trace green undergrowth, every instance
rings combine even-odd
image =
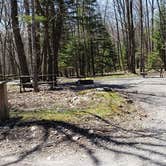
[[[120,106],[126,104],[125,100],[118,93],[114,92],[106,92],[102,91],[100,92],[96,91],[92,94],[94,98],[101,98],[100,102],[92,102],[90,105],[83,109],[74,109],[76,108],[68,109],[63,109],[63,111],[59,111],[55,108],[53,109],[49,109],[30,111],[23,111],[19,110],[15,111],[11,111],[11,117],[15,118],[16,117],[22,117],[22,120],[47,120],[62,121],[76,123],[83,123],[89,121],[90,119],[94,119],[98,116],[102,118],[111,118],[115,116],[120,114],[122,111]],[[88,93],[93,90],[87,90],[79,92],[78,91],[78,95],[83,95],[88,94]]]

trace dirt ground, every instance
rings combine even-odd
[[[99,116],[95,114],[91,114],[89,121],[93,119],[92,123],[79,124],[68,121],[42,120],[38,120],[22,121],[18,118],[13,119],[7,123],[0,126],[0,166],[17,165],[35,166],[39,165],[72,166],[76,165],[81,166],[113,166],[152,166],[157,165],[162,166],[166,166],[166,152],[165,154],[166,140],[165,103],[165,79],[153,78],[141,79],[143,78],[126,78],[124,79],[116,79],[113,81],[99,81],[98,84],[114,88],[127,96],[127,103],[133,105],[132,99],[137,110],[137,111],[121,113],[113,118]],[[52,100],[42,94],[45,93],[55,100],[58,100],[58,96],[65,96],[62,105],[60,102],[55,103],[67,107],[73,106],[71,99],[78,97],[78,101],[85,101],[74,105],[78,108],[81,106],[85,108],[84,102],[91,104],[90,100],[85,100],[87,96],[86,95],[94,96],[94,91],[87,93],[82,93],[74,91],[68,92],[64,94],[61,90],[54,95],[50,91],[51,95],[46,92],[41,92],[39,95],[40,100],[46,101],[46,106],[40,103],[38,108],[55,107],[54,102],[48,103]],[[20,97],[20,102],[15,105],[14,109],[23,108],[27,110],[36,108],[35,103],[39,103],[31,100],[27,93],[18,95],[10,91],[9,96],[9,100],[12,106],[17,97]],[[27,99],[30,103],[28,106],[24,104]],[[23,102],[24,94],[27,98]],[[36,95],[31,92],[31,96]],[[93,103],[96,101],[92,98]],[[120,108],[125,106],[119,105]],[[101,98],[98,102],[102,102]],[[65,102],[68,105],[63,105]]]
[[[19,93],[19,91],[17,87],[12,87],[14,88],[9,88],[9,94],[8,92],[10,107],[11,105],[12,109],[29,110],[49,109],[57,108],[62,109],[60,108],[68,109],[66,108],[70,109],[74,108],[76,109],[80,108],[84,108],[88,106],[92,100],[94,92],[90,92],[82,95],[75,91],[73,91],[69,89],[64,89],[57,91],[52,91],[44,90],[46,91],[41,91],[38,93],[33,92]],[[95,98],[95,102],[100,102],[100,99]]]

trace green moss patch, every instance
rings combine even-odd
[[[82,109],[77,108],[67,109],[65,108],[61,110],[59,110],[55,107],[54,109],[48,109],[28,111],[23,111],[19,110],[13,111],[10,112],[11,117],[19,117],[21,116],[23,120],[49,120],[62,121],[76,123],[83,123],[93,119],[98,116],[102,118],[111,118],[122,113],[123,111],[120,106],[120,105],[124,105],[126,104],[125,99],[115,92],[105,92],[103,91],[99,92],[95,90],[86,90],[84,91],[78,92],[78,96],[87,95],[91,101],[87,103],[90,103],[84,108],[80,108]]]

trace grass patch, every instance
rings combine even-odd
[[[11,111],[9,115],[13,118],[22,116],[22,120],[49,120],[60,121],[76,123],[83,123],[88,121],[91,119],[93,120],[95,116],[99,116],[103,118],[108,117],[106,118],[111,118],[118,114],[122,112],[122,111],[119,106],[125,104],[125,101],[118,93],[114,92],[103,92],[105,91],[100,92],[93,90],[86,90],[84,91],[78,92],[78,95],[86,95],[86,94],[90,96],[91,92],[93,96],[93,101],[91,97],[90,98],[90,100],[92,100],[90,105],[83,109],[74,109],[76,108],[70,109],[63,109],[63,111],[58,111],[55,107],[55,109],[48,110],[46,109],[42,110],[28,111],[19,111],[21,110],[15,111]],[[99,99],[101,100],[96,100]]]
[[[129,73],[123,74],[125,73],[115,74],[117,73],[110,75],[106,76],[102,76],[90,77],[86,78],[88,79],[101,80],[107,80],[115,78],[129,78],[136,77],[139,75],[137,74]]]

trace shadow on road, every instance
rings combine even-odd
[[[89,142],[96,147],[100,148],[112,153],[120,155],[126,155],[138,158],[140,160],[161,166],[165,166],[166,164],[165,157],[166,159],[166,138],[165,136],[166,130],[161,129],[159,130],[152,129],[132,130],[127,129],[113,123],[109,120],[94,114],[90,113],[89,114],[100,122],[109,127],[107,128],[93,128],[89,129],[89,127],[60,121],[35,120],[31,121],[24,121],[20,118],[16,119],[12,119],[8,122],[0,125],[0,142],[6,139],[12,140],[11,133],[16,130],[21,128],[27,130],[27,133],[31,132],[29,128],[35,126],[42,128],[42,134],[39,139],[41,140],[36,146],[28,150],[25,150],[19,154],[19,158],[11,162],[6,163],[0,166],[9,166],[13,164],[18,164],[29,156],[35,153],[39,152],[44,149],[48,146],[53,146],[55,147],[66,142],[69,145],[76,145],[78,148],[83,150],[90,158],[93,162],[95,166],[99,166],[103,163],[100,158],[96,156],[94,149],[86,142]],[[102,88],[106,91],[118,90],[124,92],[126,90],[136,86],[138,84],[131,83],[121,84],[121,85],[102,83],[99,82],[93,85],[80,86],[73,83],[69,83],[61,84],[62,89],[66,87],[74,91],[80,91],[89,89],[93,89]],[[149,96],[154,97],[158,97],[154,94],[149,94],[141,93],[135,92],[126,92],[130,95],[134,95],[136,94],[139,99],[140,94],[140,100],[149,102],[150,105],[154,101],[149,99]],[[59,140],[54,139],[50,144],[49,140],[51,136],[51,131],[56,131],[57,135],[63,135],[63,137]],[[15,140],[20,139],[20,137],[17,137],[17,131],[16,133]],[[77,136],[81,139],[73,139],[74,136]],[[9,128],[7,130],[3,129],[7,127]],[[90,132],[91,129],[94,132]],[[27,137],[27,142],[29,141]],[[6,156],[2,156],[2,158]]]
[[[13,131],[20,128],[25,129],[35,126],[42,128],[43,133],[40,139],[42,141],[31,149],[21,152],[18,159],[14,161],[6,163],[0,166],[8,166],[14,164],[18,164],[26,158],[34,153],[40,152],[41,150],[45,148],[51,144],[56,147],[56,146],[61,144],[65,142],[70,145],[70,144],[75,145],[84,151],[90,158],[96,166],[100,166],[101,164],[100,158],[95,155],[95,152],[87,142],[89,142],[99,148],[105,149],[107,151],[112,152],[119,155],[126,155],[136,157],[144,161],[148,161],[152,164],[160,165],[161,166],[165,166],[164,160],[160,160],[166,158],[166,153],[160,151],[160,148],[166,148],[166,140],[163,138],[162,140],[162,135],[166,133],[166,130],[158,130],[158,131],[150,129],[142,130],[129,130],[119,126],[111,123],[109,120],[101,118],[101,117],[94,114],[89,114],[94,117],[99,121],[109,126],[110,130],[106,129],[96,128],[92,128],[93,132],[90,132],[90,128],[83,126],[74,124],[61,121],[33,120],[35,121],[22,121],[21,118],[16,119],[12,119],[8,122],[4,124],[0,124],[1,131],[0,134],[0,142],[6,139],[10,140],[10,136]],[[58,135],[65,135],[59,140],[52,140],[52,143],[48,143],[48,140],[51,135],[51,131],[56,131]],[[80,139],[73,139],[73,136],[79,136]],[[20,139],[19,137],[15,136],[15,140]],[[2,129],[8,127],[8,131]],[[116,135],[115,133],[120,131],[120,134]],[[161,159],[157,160],[154,156],[155,156]],[[86,140],[84,141],[79,141],[81,140]]]

